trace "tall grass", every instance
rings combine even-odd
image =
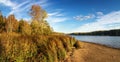
[[[16,62],[59,62],[64,60],[66,56],[66,54],[67,52],[71,51],[72,47],[74,47],[74,46],[76,42],[77,41],[73,38],[68,36],[62,35],[27,35],[29,36],[25,35],[27,36],[23,35],[14,33],[2,33],[4,34],[0,34],[0,50],[1,48],[0,53],[0,62],[13,62],[11,61]]]

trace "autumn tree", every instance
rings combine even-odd
[[[51,34],[53,30],[52,29],[49,24],[45,19],[43,22],[43,24],[41,28],[43,29],[43,33],[46,34]]]
[[[31,33],[31,28],[29,24],[27,23],[29,22],[27,22],[22,19],[19,21],[19,23],[18,32],[24,35],[30,35]]]
[[[31,22],[32,34],[42,34],[41,31],[40,25],[37,20],[35,20]]]
[[[0,33],[3,32],[5,32],[5,24],[6,18],[4,17],[3,16],[0,10]]]
[[[31,15],[33,20],[41,21],[47,17],[47,15],[46,11],[42,9],[39,5],[32,5],[31,9],[30,14]]]
[[[18,22],[15,17],[14,15],[9,15],[6,22],[6,31],[9,32],[17,32],[18,30]]]
[[[52,31],[48,23],[47,24],[47,20],[46,22],[45,19],[47,16],[47,15],[46,11],[42,9],[39,5],[32,5],[31,9],[30,14],[32,17],[32,21],[31,25],[32,29],[32,33],[44,34],[48,34],[48,33],[52,32]]]

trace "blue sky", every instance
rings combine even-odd
[[[53,27],[54,31],[67,33],[74,32],[88,32],[100,30],[105,30],[116,29],[120,29],[120,0],[0,0],[0,9],[2,12],[4,16],[9,16],[7,15],[14,14],[18,20],[22,18],[28,21],[30,21],[30,18],[29,13],[28,15],[31,5],[36,4],[40,5],[41,7],[47,11],[48,15],[47,21],[50,23],[51,27]]]

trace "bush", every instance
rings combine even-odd
[[[15,61],[18,62],[31,62],[29,61],[36,62],[54,62],[63,61],[65,59],[66,55],[66,53],[72,49],[73,45],[76,47],[78,47],[79,44],[78,43],[74,38],[68,36],[58,35],[32,35],[34,36],[30,35],[23,35],[15,33],[4,33],[0,35],[0,49],[1,47],[0,54],[0,61],[5,62]],[[75,42],[75,46],[74,44]]]
[[[78,49],[81,48],[80,41],[77,41],[74,45],[74,47]]]

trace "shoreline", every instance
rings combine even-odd
[[[74,54],[70,56],[65,62],[120,62],[120,58],[119,60],[120,54],[120,49],[118,48],[113,48],[108,46],[95,43],[87,42],[80,41],[81,48],[79,49],[74,49],[74,51],[70,54]]]
[[[112,36],[119,37],[120,35],[82,35],[70,34],[66,34],[68,35],[79,36]]]
[[[114,37],[110,36],[82,36],[70,35],[80,41],[93,43],[98,44],[104,45],[108,47],[119,49],[120,49],[120,44],[119,46],[120,42],[119,44],[120,38],[120,36],[112,36]]]
[[[95,44],[101,46],[103,46],[109,48],[116,49],[120,50],[120,48],[113,47],[108,45],[97,43],[85,41],[81,41],[80,39],[80,42],[88,43]]]

